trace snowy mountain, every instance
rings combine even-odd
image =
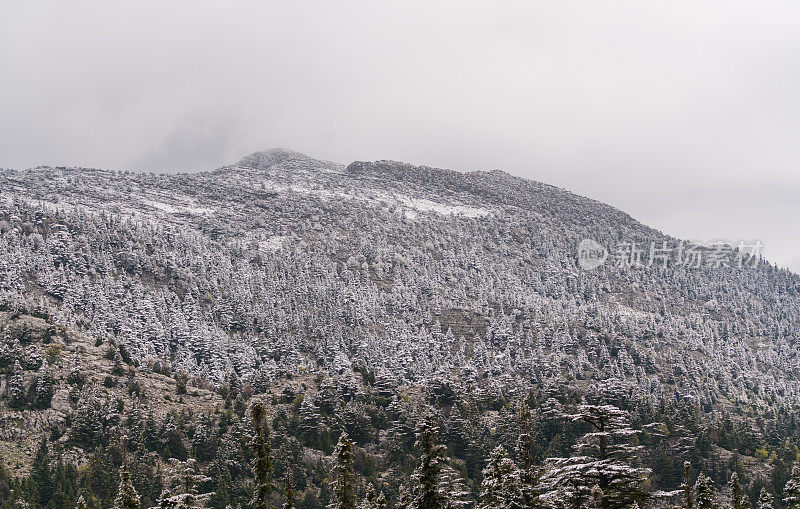
[[[799,276],[765,263],[754,243],[699,245],[669,237],[604,204],[498,171],[461,173],[388,161],[335,164],[284,150],[253,153],[233,165],[208,172],[162,175],[63,167],[0,171],[0,507],[50,507],[247,506],[256,497],[273,507],[364,507],[645,507],[673,507],[678,497],[701,507],[724,503],[800,497],[800,448]]]
[[[335,164],[281,149],[254,153],[235,164],[208,172],[168,175],[57,167],[0,171],[0,303],[4,309],[31,311],[89,335],[112,339],[141,361],[156,360],[218,383],[231,371],[257,388],[290,373],[348,372],[358,363],[418,385],[434,374],[465,382],[484,378],[504,391],[524,391],[526,387],[568,387],[581,394],[600,382],[618,384],[629,398],[640,401],[695,400],[706,413],[737,408],[747,415],[798,403],[800,364],[795,345],[800,333],[800,277],[762,262],[755,268],[732,263],[691,267],[676,264],[630,267],[608,262],[591,271],[580,268],[576,247],[585,238],[607,247],[630,241],[641,246],[676,244],[680,241],[645,226],[617,209],[548,185],[510,176],[500,171],[462,173],[389,161]]]

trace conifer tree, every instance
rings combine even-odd
[[[170,495],[170,491],[166,489],[163,491],[159,499],[159,508],[171,509],[173,508],[180,509],[201,506],[210,498],[215,494],[209,493],[199,494],[198,485],[203,482],[210,481],[210,478],[198,472],[198,468],[196,460],[190,458],[185,462],[177,462],[180,468],[175,489],[178,493],[177,495]]]
[[[590,507],[594,509],[602,509],[604,506],[604,494],[602,490],[598,485],[594,485],[590,493]]]
[[[241,382],[237,374],[233,370],[226,373],[224,381],[225,385],[228,387],[229,393],[229,398],[234,399],[239,395],[241,388]]]
[[[39,505],[43,507],[49,503],[52,496],[54,487],[53,474],[50,464],[50,456],[46,440],[43,439],[35,455],[31,469],[31,474],[36,490]]]
[[[786,504],[788,509],[800,509],[800,461],[796,461],[792,468],[791,475],[784,488],[785,497],[783,500]]]
[[[34,404],[38,408],[49,408],[50,406],[54,391],[54,378],[52,372],[49,367],[47,360],[44,360],[36,375],[35,396]]]
[[[85,499],[84,498],[82,494],[78,499],[76,505],[76,509],[87,509],[87,507]]]
[[[27,402],[27,393],[24,382],[22,368],[18,359],[13,364],[12,374],[7,383],[7,387],[8,403],[11,408],[21,408],[25,406]]]
[[[680,487],[683,492],[683,502],[681,507],[684,509],[694,509],[694,498],[691,481],[691,463],[688,461],[684,461],[684,476],[683,481]]]
[[[636,466],[637,456],[643,447],[631,443],[637,432],[630,427],[628,413],[612,405],[580,405],[575,413],[555,412],[558,417],[570,419],[574,422],[584,422],[590,426],[590,431],[583,436],[574,447],[577,455],[567,458],[551,458],[548,462],[548,467],[543,477],[543,485],[552,492],[561,488],[566,490],[572,502],[579,505],[588,502],[592,489],[596,484],[602,493],[602,499],[598,502],[602,509],[624,507],[634,502],[647,500],[651,495],[645,490],[644,483],[651,470]]]
[[[309,398],[304,397],[299,410],[300,426],[300,430],[303,436],[307,440],[313,440],[317,438],[319,430],[319,413],[316,407]]]
[[[382,490],[378,496],[375,503],[375,509],[388,509],[388,503],[384,494]]]
[[[132,482],[127,462],[123,462],[121,473],[121,478],[116,498],[114,500],[114,509],[140,509],[140,498]]]
[[[210,500],[212,506],[217,507],[224,507],[231,505],[232,497],[232,492],[234,488],[230,471],[224,460],[218,456],[214,461],[211,467],[210,473],[214,483],[214,494]]]
[[[70,438],[72,442],[85,448],[87,448],[97,445],[102,437],[103,431],[103,412],[99,397],[97,396],[95,387],[87,390],[78,402],[73,418],[73,423],[70,433]]]
[[[452,467],[445,463],[440,474],[439,491],[446,500],[449,509],[467,509],[474,506],[474,501],[470,492],[460,474]]]
[[[498,446],[492,451],[487,466],[482,470],[483,478],[481,489],[479,509],[510,509],[522,507],[522,495],[520,491],[520,478],[518,468],[508,456],[503,446]]]
[[[373,484],[371,482],[367,488],[365,498],[360,505],[360,509],[375,509],[377,501],[377,494]]]
[[[294,491],[291,478],[291,473],[287,473],[285,480],[285,494],[286,500],[283,506],[283,509],[294,509]]]
[[[169,490],[165,488],[161,493],[157,501],[159,509],[172,509],[177,507],[177,502],[173,500],[171,494]]]
[[[3,458],[0,452],[0,500],[8,500],[10,497],[10,478],[6,470]]]
[[[698,477],[694,488],[696,495],[696,505],[697,509],[715,509],[716,505],[715,503],[716,495],[713,481],[708,477],[701,473]]]
[[[60,446],[56,446],[56,462],[52,470],[53,494],[50,500],[49,507],[72,507],[76,502],[75,485],[78,475],[76,467],[71,463],[65,463],[62,458]]]
[[[354,456],[353,455],[353,445],[346,432],[342,432],[334,451],[334,465],[331,475],[332,480],[331,485],[333,493],[333,499],[327,508],[331,509],[355,509],[355,479],[353,467]]]
[[[84,470],[82,484],[86,498],[87,506],[92,507],[96,505],[94,503],[96,499],[107,505],[111,503],[116,494],[118,483],[115,473],[116,469],[111,460],[110,456],[103,447],[99,447],[95,451],[89,458]]]
[[[417,429],[415,446],[421,451],[420,464],[411,477],[414,484],[412,501],[411,505],[412,509],[439,509],[446,506],[447,501],[439,489],[439,479],[445,450],[444,446],[437,444],[436,439],[438,429],[433,423],[431,417],[424,419]]]
[[[262,402],[256,402],[251,409],[251,413],[254,436],[252,446],[256,455],[254,463],[254,474],[256,481],[256,487],[254,495],[253,504],[256,509],[269,509],[269,498],[272,490],[271,479],[272,469],[271,446],[268,429],[264,426],[266,410]]]
[[[532,453],[533,443],[533,438],[531,434],[530,411],[526,404],[522,403],[520,406],[519,419],[519,435],[516,446],[516,452],[519,470],[519,487],[522,505],[529,508],[541,506],[539,487],[539,481],[541,473],[540,469],[534,464]]]
[[[338,404],[335,385],[333,383],[329,378],[326,378],[321,381],[319,389],[315,397],[314,402],[317,408],[321,409],[325,413],[329,415],[333,413],[335,409],[339,406]]]
[[[774,497],[768,492],[767,492],[766,488],[762,488],[759,497],[756,508],[759,509],[774,509]]]
[[[732,508],[733,509],[746,509],[749,505],[743,492],[738,478],[738,474],[734,472],[731,477],[729,484]]]
[[[410,507],[412,502],[412,495],[411,491],[407,485],[401,485],[399,489],[398,498],[399,506],[405,508]]]

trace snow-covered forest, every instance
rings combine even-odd
[[[619,268],[610,263],[588,272],[578,266],[575,249],[583,238],[602,243],[676,241],[613,208],[554,187],[493,172],[460,173],[387,161],[338,165],[281,149],[252,154],[234,165],[209,172],[170,175],[52,167],[0,171],[0,343],[2,452],[15,460],[19,475],[4,474],[31,507],[61,507],[26,485],[47,472],[73,487],[68,502],[106,508],[126,485],[148,504],[241,505],[260,492],[263,504],[310,507],[489,507],[655,507],[686,503],[750,504],[771,496],[781,508],[798,448],[800,276],[771,265]],[[102,482],[87,476],[103,462],[125,468]],[[13,428],[40,418],[28,440],[13,444]],[[158,401],[145,396],[154,380],[170,386]],[[264,494],[252,463],[270,471]],[[30,335],[32,319],[50,333]],[[52,355],[53,344],[74,353]],[[176,500],[194,489],[196,501]],[[273,446],[258,442],[270,431]]]

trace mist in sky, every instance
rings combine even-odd
[[[392,159],[460,170],[497,169],[562,187],[619,207],[644,223],[677,237],[693,239],[761,239],[768,259],[800,271],[800,2],[681,1],[413,2],[319,2],[84,1],[79,3],[0,0],[0,167],[23,168],[44,164],[161,171],[210,169],[230,163],[255,150],[281,146],[334,161]]]

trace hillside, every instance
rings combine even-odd
[[[408,428],[400,441],[411,450],[413,424],[430,409],[438,411],[445,431],[451,419],[475,420],[447,445],[472,493],[479,492],[481,472],[493,444],[512,444],[514,432],[503,428],[523,400],[533,409],[542,442],[534,456],[566,455],[579,430],[549,425],[542,404],[552,398],[567,406],[582,399],[611,402],[630,411],[635,424],[664,421],[671,435],[644,457],[655,473],[655,487],[677,489],[684,459],[690,459],[719,483],[738,468],[752,486],[782,487],[798,435],[800,276],[749,258],[741,268],[732,249],[728,264],[646,263],[649,246],[681,243],[609,206],[548,185],[494,171],[462,173],[389,161],[336,164],[280,149],[253,153],[235,164],[208,172],[163,175],[64,167],[0,171],[0,330],[3,334],[4,407],[0,408],[0,449],[8,466],[20,475],[28,472],[40,437],[57,428],[51,439],[76,459],[83,445],[70,438],[76,415],[89,397],[124,413],[141,404],[158,420],[186,412],[182,442],[192,442],[195,417],[206,412],[218,427],[227,411],[238,424],[252,396],[272,403],[270,417],[285,411],[289,436],[298,437],[310,473],[319,457],[329,455],[338,429],[346,429],[369,460],[366,477],[381,480],[390,494],[400,492],[389,471],[410,475],[410,462],[391,455],[392,429],[402,414]],[[56,387],[49,407],[37,410],[34,393],[28,394],[24,410],[11,408],[10,380],[17,375],[31,392],[42,362],[25,363],[33,351],[48,359]],[[645,267],[627,267],[610,259],[595,270],[582,269],[576,252],[583,239],[592,239],[612,252],[615,244],[638,243]],[[313,395],[315,419],[328,430],[316,442],[290,426]],[[128,415],[109,417],[98,443],[113,444],[128,426]],[[327,388],[339,399],[325,412],[316,397]],[[87,377],[80,387],[68,380],[76,368]],[[185,460],[156,446],[151,451]],[[186,392],[178,395],[177,380],[186,382]],[[711,261],[713,249],[698,250]],[[322,474],[311,484],[322,490]]]
[[[12,473],[17,475],[28,471],[39,443],[49,430],[65,430],[70,427],[73,435],[65,433],[55,441],[67,448],[66,457],[73,461],[82,462],[80,449],[70,449],[70,438],[75,438],[76,422],[71,422],[77,408],[91,408],[95,413],[86,416],[87,420],[98,420],[105,428],[121,424],[123,409],[131,407],[134,401],[147,405],[154,417],[162,418],[171,411],[181,412],[191,409],[200,413],[213,411],[222,407],[223,400],[210,388],[190,387],[184,394],[177,394],[177,380],[152,370],[155,366],[140,366],[113,345],[89,337],[61,326],[56,326],[42,318],[0,311],[0,328],[4,335],[4,342],[0,347],[0,365],[13,375],[0,382],[0,392],[7,394],[15,370],[11,359],[21,359],[25,363],[20,365],[23,383],[34,390],[46,372],[51,384],[50,405],[40,405],[34,402],[36,394],[29,394],[30,405],[23,409],[0,407],[0,456],[4,458]],[[17,346],[19,350],[8,348],[9,344]]]
[[[357,357],[414,381],[439,370],[500,373],[543,381],[563,370],[571,379],[621,377],[663,393],[667,383],[711,406],[720,396],[756,403],[767,398],[797,398],[799,362],[792,348],[798,336],[800,277],[763,264],[755,270],[731,268],[616,269],[608,263],[593,272],[582,271],[576,264],[576,245],[587,237],[609,247],[616,241],[660,242],[669,239],[617,210],[556,188],[494,172],[459,173],[391,162],[355,163],[345,167],[281,150],[252,154],[233,166],[207,173],[168,175],[136,174],[83,169],[47,168],[2,173],[1,295],[5,302],[44,307],[57,322],[94,335],[114,337],[138,359],[165,359],[170,365],[219,381],[230,369],[245,378],[333,366],[338,370]]]

